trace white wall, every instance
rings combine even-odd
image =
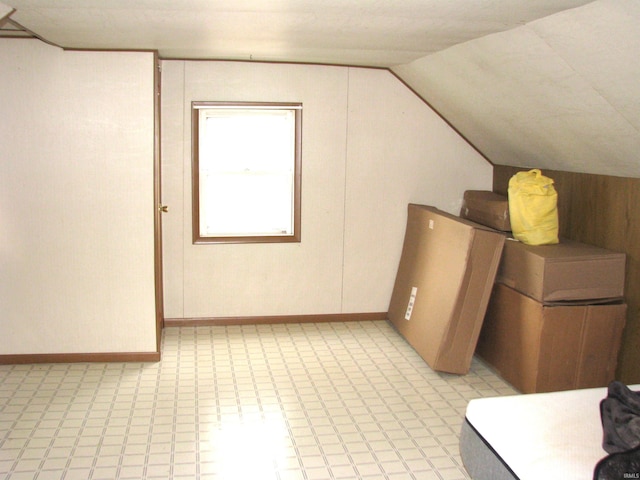
[[[431,204],[452,213],[458,213],[464,189],[491,189],[492,167],[388,71],[345,67],[227,62],[163,61],[162,66],[162,141],[163,203],[169,204],[169,213],[163,217],[165,317],[174,318],[384,312],[388,307],[403,240],[408,202]],[[296,244],[193,245],[191,241],[191,101],[294,101],[303,103],[302,197],[302,243]]]
[[[149,53],[63,51],[35,40],[0,40],[0,181],[0,354],[127,352],[155,352],[153,145],[154,136],[153,97],[153,55]]]

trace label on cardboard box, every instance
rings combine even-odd
[[[409,321],[413,310],[417,293],[417,287],[412,287],[410,297],[405,315],[405,320]]]

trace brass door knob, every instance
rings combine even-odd
[[[167,213],[168,211],[168,206],[166,205],[160,205],[159,208],[160,211],[164,213]]]

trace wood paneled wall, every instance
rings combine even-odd
[[[626,268],[625,299],[628,306],[627,318],[617,370],[617,379],[629,384],[640,383],[640,179],[546,170],[542,173],[553,179],[558,193],[559,226],[561,236],[627,254]],[[496,165],[494,169],[493,186],[494,191],[506,195],[508,182],[512,175],[523,169],[508,166]]]

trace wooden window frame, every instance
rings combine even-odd
[[[301,178],[302,156],[301,152],[302,120],[302,103],[268,102],[228,102],[192,101],[192,224],[193,244],[259,243],[301,243]],[[287,109],[295,110],[294,181],[293,208],[293,232],[289,234],[257,235],[222,236],[203,236],[200,231],[200,179],[199,156],[199,110],[208,108]]]

